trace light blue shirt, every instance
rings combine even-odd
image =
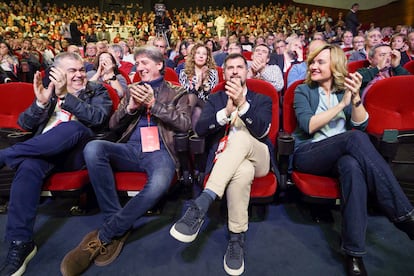
[[[316,132],[313,137],[312,142],[320,141],[332,136],[346,132],[346,117],[343,111],[341,111],[328,123],[323,127]],[[320,86],[318,90],[319,94],[319,103],[315,114],[321,113],[338,104],[338,99],[336,95],[331,92],[329,99],[329,103],[326,92]]]

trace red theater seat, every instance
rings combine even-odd
[[[291,176],[294,183],[297,188],[302,194],[304,199],[311,202],[320,203],[331,203],[336,201],[340,196],[338,184],[338,180],[334,178],[314,175],[295,171],[293,171]],[[286,134],[292,134],[296,127],[297,122],[294,107],[293,109],[294,96],[294,92],[297,86],[303,83],[303,80],[298,80],[290,85],[285,92],[283,106],[283,129]]]
[[[269,134],[269,138],[271,142],[275,145],[276,139],[278,134],[279,126],[279,99],[278,94],[274,87],[269,83],[262,80],[254,79],[247,79],[247,87],[252,91],[269,96],[272,100],[272,119],[271,126]],[[251,194],[250,192],[251,202],[254,203],[268,202],[272,201],[277,188],[277,178],[273,172],[269,172],[266,176],[254,178],[251,188]],[[212,90],[212,94],[213,93],[224,90],[225,82],[221,82]],[[208,176],[206,176],[205,183],[207,182]]]

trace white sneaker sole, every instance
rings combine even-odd
[[[225,255],[223,261],[224,269],[226,272],[228,274],[232,276],[236,276],[241,275],[244,271],[244,259],[241,266],[239,269],[232,269],[227,266],[225,259],[226,259],[226,258]]]
[[[175,229],[175,225],[177,224],[175,224],[171,227],[170,231],[170,235],[179,241],[186,243],[189,243],[195,240],[201,228],[201,226],[198,230],[195,234],[191,235],[187,235],[183,234]],[[204,220],[201,221],[201,225],[205,222],[204,221]]]
[[[26,269],[27,265],[32,258],[34,257],[37,252],[37,247],[35,244],[34,248],[26,258],[23,263],[21,267],[13,274],[10,276],[19,276],[23,275]]]

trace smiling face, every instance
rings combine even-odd
[[[87,80],[86,76],[86,72],[83,61],[70,57],[65,57],[56,65],[60,70],[66,73],[67,83],[67,89],[69,93],[74,93],[84,88],[86,84]]]
[[[194,57],[194,61],[196,66],[201,67],[205,65],[206,65],[207,59],[207,50],[205,46],[201,46],[196,49],[195,50]]]
[[[142,81],[145,82],[149,82],[157,79],[161,77],[161,75],[160,71],[163,67],[163,62],[156,62],[147,56],[143,54],[136,56],[135,62],[136,60],[137,71],[140,76]]]
[[[320,84],[321,85],[327,82],[331,82],[332,78],[331,65],[330,51],[329,49],[325,49],[320,52],[314,59],[310,61],[309,66],[310,76],[311,80]]]

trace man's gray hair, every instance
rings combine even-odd
[[[157,47],[150,45],[145,45],[144,46],[140,46],[140,47],[135,49],[134,54],[134,59],[135,61],[137,57],[143,55],[157,63],[161,62],[163,63],[163,67],[161,70],[162,73],[164,69],[164,57]]]
[[[70,59],[82,62],[83,65],[83,59],[78,53],[74,52],[62,52],[55,56],[54,61],[52,66],[60,67],[62,60],[66,59]]]

